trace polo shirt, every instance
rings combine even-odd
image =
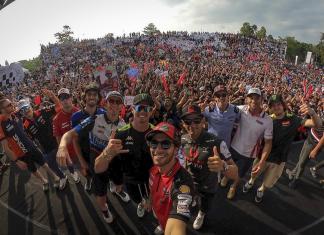
[[[249,111],[248,105],[245,105],[237,107],[240,109],[241,116],[237,130],[232,140],[231,147],[241,155],[254,158],[256,157],[256,151],[254,151],[255,147],[259,140],[263,138],[266,139],[272,139],[273,133],[273,123],[271,117],[264,112],[265,111],[261,112],[259,116],[253,116]]]

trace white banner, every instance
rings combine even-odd
[[[20,63],[12,63],[8,66],[0,66],[0,86],[2,87],[6,87],[15,83],[20,82],[24,79],[24,74],[23,69]]]
[[[312,52],[309,52],[308,50],[306,58],[305,63],[309,64],[311,61]]]

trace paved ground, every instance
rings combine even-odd
[[[137,219],[135,207],[132,203],[125,204],[109,193],[108,197],[112,203],[111,207],[113,214],[117,217],[112,225],[105,224],[97,210],[93,194],[88,194],[84,192],[82,185],[76,185],[71,181],[67,188],[62,192],[57,192],[52,188],[49,194],[43,193],[39,182],[28,174],[12,166],[0,179],[0,234],[89,234],[152,234],[157,223],[150,214],[141,220]],[[240,191],[234,201],[226,201],[226,189],[220,189],[208,214],[205,225],[199,233],[192,230],[192,221],[188,226],[188,234],[231,234],[235,235],[244,234],[272,234],[303,234],[320,235],[324,234],[324,192],[311,177],[307,169],[298,190],[292,190],[287,187],[287,178],[283,176],[277,185],[265,195],[262,205],[254,203],[254,191],[244,196]],[[292,167],[297,159],[301,144],[294,146],[289,158],[288,168]],[[323,170],[320,175],[324,176]]]

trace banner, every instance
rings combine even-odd
[[[24,79],[24,75],[23,68],[20,63],[11,63],[10,65],[6,66],[0,66],[0,86],[3,87],[11,86],[13,84],[17,84],[15,83],[20,82]]]
[[[306,58],[305,63],[309,64],[311,61],[312,52],[309,52],[308,50]]]

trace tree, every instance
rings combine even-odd
[[[246,22],[245,21],[240,29],[240,33],[244,36],[250,37],[253,36],[254,32],[252,26],[251,28],[250,23]]]
[[[23,67],[27,69],[32,73],[36,72],[41,66],[41,61],[40,57],[37,57],[29,60],[25,60],[19,61]]]
[[[73,41],[73,39],[72,35],[74,34],[70,27],[71,26],[65,25],[63,26],[63,30],[62,32],[58,32],[54,34],[54,35],[59,43],[61,43]]]
[[[152,36],[160,34],[160,32],[153,23],[150,23],[144,28],[143,33],[146,35]]]
[[[266,38],[266,30],[264,26],[262,26],[256,33],[256,37],[259,39],[263,39]]]
[[[258,27],[256,26],[258,25],[253,24],[251,27],[253,31],[253,35],[256,35]]]

